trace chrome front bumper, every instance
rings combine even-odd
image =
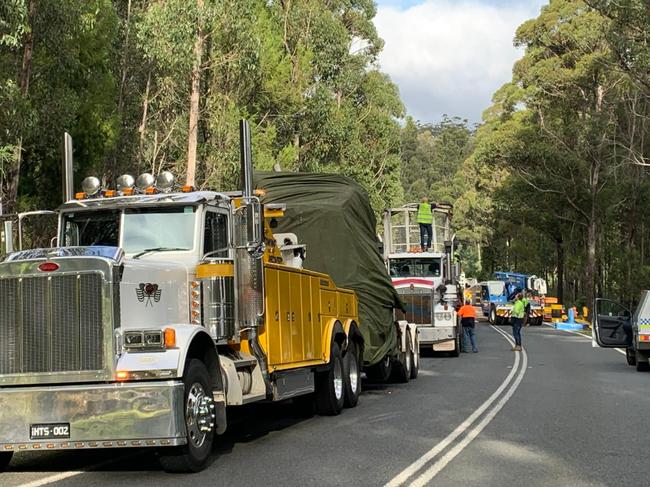
[[[446,341],[455,339],[455,326],[442,326],[418,325],[419,335],[419,341],[420,345],[430,345]]]
[[[161,446],[179,445],[186,443],[183,400],[183,382],[170,380],[157,382],[102,384],[66,386],[0,388],[0,451],[20,451],[29,450]],[[31,424],[69,423],[69,438],[31,440],[30,435]]]

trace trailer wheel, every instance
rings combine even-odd
[[[179,447],[164,448],[160,450],[159,461],[164,470],[168,472],[198,472],[204,469],[207,464],[212,448],[215,425],[215,414],[210,385],[211,383],[209,374],[205,365],[199,359],[191,359],[185,371],[183,381],[185,386],[184,399],[185,408],[184,413],[187,432],[187,444]]]
[[[327,371],[318,373],[316,377],[316,393],[315,400],[317,413],[321,415],[338,415],[343,408],[345,399],[343,361],[339,345],[335,342],[331,343],[330,363]]]
[[[627,347],[625,351],[626,351],[626,358],[628,365],[633,366],[637,365],[636,364],[636,354],[635,350],[631,347]]]
[[[10,451],[11,452],[0,452],[0,472],[4,472],[10,463],[14,452]]]
[[[353,408],[357,405],[361,389],[361,384],[360,361],[358,349],[356,344],[354,341],[350,341],[347,348],[346,354],[343,360],[344,386],[345,392],[345,407]]]
[[[412,365],[410,379],[416,379],[419,373],[420,353],[419,348],[419,344],[416,337],[416,342],[413,347],[411,351],[412,361]]]
[[[406,350],[398,354],[398,359],[393,366],[392,371],[392,377],[395,382],[402,383],[408,383],[411,377],[412,365],[412,353],[411,355],[412,348],[410,334],[406,333],[405,335],[406,339]]]
[[[370,382],[377,383],[384,383],[388,381],[391,375],[392,369],[392,362],[390,356],[386,355],[381,361],[374,365],[369,367],[365,370],[367,378]]]

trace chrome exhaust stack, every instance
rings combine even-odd
[[[64,144],[62,172],[62,179],[63,201],[64,203],[74,199],[74,179],[73,156],[73,140],[69,133],[65,132],[64,135]]]
[[[240,183],[242,187],[242,195],[243,205],[234,210],[234,223],[239,235],[235,242],[236,262],[236,273],[238,296],[238,324],[240,330],[247,330],[250,347],[259,364],[266,387],[267,396],[272,390],[269,378],[267,357],[259,342],[259,326],[263,324],[264,312],[263,263],[262,258],[264,253],[263,240],[263,218],[262,209],[258,199],[253,193],[253,171],[250,128],[248,121],[240,120],[240,156],[241,170]]]

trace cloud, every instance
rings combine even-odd
[[[491,0],[427,0],[416,5],[394,0],[380,1],[375,23],[386,44],[379,60],[381,67],[398,85],[408,113],[418,120],[436,122],[445,114],[466,118],[471,122],[480,122],[481,112],[490,105],[492,94],[504,83],[511,79],[512,65],[523,54],[514,48],[512,43],[517,27],[526,20],[536,16],[545,0],[524,0],[516,2]]]

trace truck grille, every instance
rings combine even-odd
[[[426,290],[426,293],[399,293],[399,289],[398,291],[399,295],[407,310],[405,313],[400,310],[396,310],[396,318],[399,320],[405,320],[410,323],[419,324],[432,324],[432,295],[430,290]]]
[[[99,272],[67,275],[35,276],[0,279],[0,374],[101,370],[104,365],[103,349],[104,341],[102,310],[102,276]]]

